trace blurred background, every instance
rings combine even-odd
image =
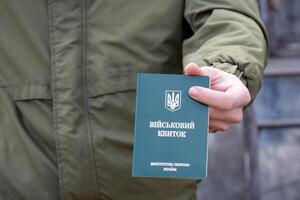
[[[244,117],[243,124],[232,127],[227,134],[215,134],[209,136],[209,153],[208,178],[199,185],[198,190],[198,200],[300,200],[300,0],[260,0],[261,15],[267,27],[269,36],[271,49],[269,62],[265,71],[263,85],[258,95],[254,104],[246,110]]]

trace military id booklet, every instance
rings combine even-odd
[[[198,86],[209,87],[209,78],[206,76],[192,76],[164,74],[138,74],[136,100],[135,128],[132,176],[143,177],[160,177],[171,178],[194,179],[204,179],[207,175],[207,153],[208,121],[208,106],[198,102],[191,98],[188,94],[190,86]]]

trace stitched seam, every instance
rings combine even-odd
[[[60,144],[58,132],[59,128],[59,124],[60,122],[58,116],[58,111],[59,113],[57,102],[58,95],[57,94],[57,87],[55,79],[57,76],[57,69],[55,65],[56,61],[55,60],[55,56],[56,52],[55,47],[55,42],[54,44],[55,39],[54,32],[55,34],[54,27],[54,16],[53,12],[54,8],[53,1],[49,0],[48,2],[49,22],[49,30],[50,44],[50,48],[52,53],[51,58],[51,81],[53,85],[52,91],[53,97],[52,96],[53,102],[53,129],[55,137],[56,145],[58,168],[59,178],[58,176],[60,189],[60,198],[64,200],[64,188],[63,181],[64,177],[62,159],[61,144]]]
[[[87,28],[86,9],[87,9],[85,0],[82,0],[81,6],[81,10],[82,36],[82,54],[81,58],[82,68],[83,93],[83,102],[86,115],[86,126],[88,137],[89,148],[90,154],[91,170],[93,174],[92,177],[94,184],[94,189],[96,193],[96,198],[100,200],[100,192],[98,189],[97,173],[95,157],[93,138],[91,127],[90,116],[89,112],[90,113],[88,101],[87,88],[87,75],[88,77],[87,70]]]

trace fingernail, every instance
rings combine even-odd
[[[197,87],[194,86],[190,88],[189,91],[189,95],[193,97],[195,97],[199,95],[199,91],[198,91]]]

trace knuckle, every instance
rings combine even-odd
[[[230,110],[234,107],[233,106],[232,100],[231,102],[230,100],[226,102],[225,107],[224,105],[225,110]]]
[[[248,90],[247,89],[247,93],[245,99],[246,103],[245,104],[246,106],[249,102],[250,104],[251,99],[251,96]]]
[[[242,121],[243,117],[243,113],[241,112],[238,113],[234,115],[232,120],[234,124],[235,123],[240,123]]]
[[[224,125],[220,126],[220,130],[223,131],[227,131],[229,128],[229,124],[222,124]]]
[[[251,100],[251,96],[249,90],[245,87],[244,89],[243,87],[242,95],[243,103],[246,104],[250,102]]]
[[[234,108],[235,106],[235,100],[231,95],[229,98],[228,96],[226,103],[225,104],[225,108],[226,110],[230,110]]]
[[[213,107],[209,107],[209,113],[210,117],[215,115],[215,111]]]

